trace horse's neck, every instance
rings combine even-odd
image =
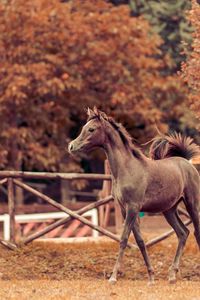
[[[123,175],[124,177],[124,172],[127,172],[130,166],[130,161],[133,166],[133,164],[137,165],[138,163],[138,159],[133,156],[131,149],[130,149],[124,145],[121,139],[117,136],[113,136],[113,139],[105,146],[105,150],[109,163],[111,171],[112,174],[115,179],[120,179]]]

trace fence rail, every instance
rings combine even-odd
[[[8,171],[0,171],[0,185],[7,185],[8,197],[8,206],[10,237],[10,241],[6,241],[0,240],[0,243],[10,249],[16,249],[16,231],[15,233],[16,225],[16,217],[15,219],[16,211],[16,207],[14,191],[14,186],[17,186],[22,189],[27,191],[43,200],[59,210],[66,213],[66,217],[59,220],[43,229],[24,238],[24,240],[20,241],[20,244],[27,244],[37,238],[74,219],[75,219],[104,235],[118,242],[120,241],[119,236],[107,230],[101,226],[94,224],[83,216],[83,214],[93,209],[109,203],[109,202],[114,200],[112,196],[108,195],[101,199],[87,205],[81,208],[76,211],[73,211],[43,193],[39,191],[27,184],[22,182],[23,179],[53,179],[76,180],[81,179],[111,181],[111,175],[107,174],[88,174],[66,173],[30,172]],[[161,241],[169,236],[175,232],[171,230],[158,237],[146,243],[146,246],[149,247]],[[188,219],[185,225],[189,225],[191,222],[187,213],[187,212],[180,208],[180,212],[184,214]],[[136,244],[128,243],[128,247],[137,248]]]
[[[40,172],[32,172],[12,171],[0,171],[0,178],[4,178],[4,179],[0,181],[0,184],[5,182],[7,179],[5,178],[10,178],[39,179],[57,179],[76,180],[84,179],[93,180],[111,180],[111,175],[103,174],[96,174],[76,173],[60,173]]]

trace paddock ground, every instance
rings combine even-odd
[[[12,252],[5,249],[0,246],[0,299],[28,299],[86,299],[97,300],[118,299],[123,300],[127,299],[160,300],[168,299],[193,300],[200,300],[200,254],[192,234],[190,234],[181,264],[181,272],[178,281],[174,286],[167,283],[167,271],[173,257],[177,243],[175,235],[149,249],[149,253],[156,273],[156,281],[154,286],[147,286],[147,276],[143,261],[138,250],[126,250],[125,259],[125,276],[120,277],[116,285],[110,285],[107,280],[111,272],[118,250],[118,244],[107,239],[97,243],[72,243],[68,244],[64,243],[56,244],[36,241],[29,245]],[[153,222],[148,226],[144,235],[146,240],[156,235],[156,232],[150,232],[149,230]],[[163,224],[157,222],[157,232],[160,233]]]

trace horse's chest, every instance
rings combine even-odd
[[[121,187],[119,183],[115,182],[113,182],[112,187],[112,194],[115,200],[117,200],[119,202],[120,206],[124,206],[125,203]]]
[[[122,192],[122,191],[119,184],[115,183],[116,184],[113,184],[112,190],[112,194],[114,198],[120,202],[122,202],[123,197]]]

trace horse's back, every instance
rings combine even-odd
[[[199,193],[200,182],[200,178],[198,173],[196,169],[190,162],[183,158],[179,157],[172,157],[154,161],[149,161],[149,164],[147,168],[148,172],[147,173],[148,178],[147,182],[148,182],[144,201],[143,210],[147,211],[156,212],[161,212],[171,208],[182,198],[184,198],[184,194],[186,190],[191,190],[191,188],[195,189],[197,194]]]
[[[184,181],[184,185],[187,189],[190,185],[192,188],[196,187],[199,191],[200,189],[200,178],[199,173],[195,167],[193,166],[191,162],[183,158],[179,157],[175,157],[171,158],[175,164],[177,164],[181,172],[182,177]]]
[[[184,178],[185,188],[185,193],[186,195],[186,192],[188,197],[199,198],[200,201],[200,178],[199,173],[195,167],[188,161],[184,159],[182,160],[181,160],[179,164]]]
[[[149,169],[149,174],[151,178],[153,176],[152,175],[156,174],[166,181],[170,180],[170,178],[175,179],[178,181],[181,181],[186,185],[192,181],[194,181],[200,183],[200,178],[199,174],[197,170],[191,163],[191,162],[181,157],[171,157],[169,158],[162,159],[160,160],[152,161],[151,165]]]

